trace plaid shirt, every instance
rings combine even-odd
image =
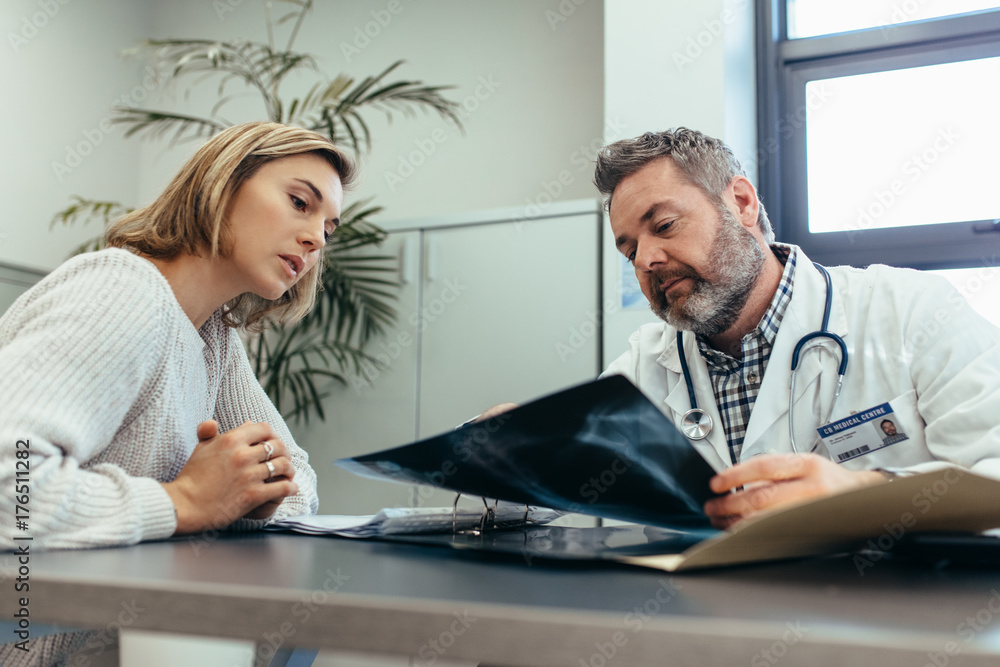
[[[698,337],[699,350],[707,364],[729,449],[732,463],[739,462],[748,422],[760,388],[776,335],[784,314],[791,299],[797,254],[791,246],[771,245],[771,250],[785,267],[776,292],[769,307],[755,330],[744,336],[741,342],[741,360],[715,349],[702,337]]]

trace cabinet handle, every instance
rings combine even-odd
[[[426,278],[427,282],[432,282],[436,280],[437,270],[437,245],[436,240],[431,236],[427,241],[426,264]]]
[[[416,246],[412,238],[408,237],[404,239],[399,252],[399,277],[400,283],[405,285],[410,284],[416,279],[417,263],[415,255],[416,253]]]

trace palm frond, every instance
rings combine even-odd
[[[299,117],[306,126],[326,134],[335,142],[347,142],[355,152],[369,151],[371,147],[370,129],[362,113],[367,108],[379,109],[390,122],[395,112],[411,117],[419,111],[433,112],[453,123],[462,131],[463,125],[458,114],[459,104],[446,98],[442,93],[451,87],[426,85],[421,81],[406,80],[384,83],[385,78],[405,62],[400,59],[375,76],[369,76],[356,83],[349,77],[341,75],[325,87],[314,87],[299,106]]]
[[[289,113],[289,122],[299,122],[299,115],[306,120],[301,121],[305,125],[317,123],[323,108],[331,103],[336,103],[337,99],[352,85],[354,79],[341,73],[332,81],[328,83],[319,82],[314,84],[302,99],[293,99],[292,104],[295,108],[298,115]]]
[[[449,87],[428,85],[418,80],[391,80],[403,61],[397,61],[377,74],[358,80],[342,72],[331,80],[322,75],[312,55],[292,50],[307,13],[313,9],[314,0],[277,0],[288,6],[277,20],[272,19],[270,2],[264,3],[267,43],[248,40],[162,39],[148,40],[135,50],[151,57],[162,79],[171,84],[184,83],[186,100],[194,86],[215,82],[217,98],[206,117],[170,111],[123,107],[115,109],[113,121],[127,126],[125,136],[169,140],[171,144],[208,138],[232,125],[222,114],[231,101],[247,94],[261,97],[267,119],[314,129],[360,153],[371,149],[372,140],[368,114],[375,109],[391,122],[396,115],[411,117],[421,112],[434,113],[462,129],[458,104],[444,96]],[[247,340],[248,352],[259,380],[281,413],[288,419],[308,421],[311,414],[325,418],[322,402],[335,382],[346,383],[379,363],[364,351],[364,345],[393,325],[397,316],[393,303],[398,297],[397,258],[377,252],[387,233],[369,221],[383,209],[364,199],[342,210],[342,225],[325,247],[323,283],[314,310],[295,326],[278,326]],[[76,224],[98,218],[104,227],[131,210],[120,204],[74,197],[72,203],[53,217],[52,224]],[[290,74],[308,69],[325,79],[315,82],[302,97],[283,99],[278,89]],[[291,25],[285,49],[276,48],[274,27]],[[85,242],[76,251],[100,248],[103,236]]]
[[[87,223],[96,218],[105,226],[124,215],[134,210],[126,207],[120,203],[113,201],[89,199],[74,195],[69,198],[73,201],[70,205],[54,214],[50,222],[50,229],[58,224],[71,225],[79,223]]]
[[[203,40],[166,39],[162,40],[146,40],[144,48],[154,54],[160,68],[168,71],[170,80],[176,81],[190,75],[205,76],[219,76],[218,95],[224,97],[228,83],[238,80],[257,90],[263,99],[268,119],[279,120],[277,112],[278,88],[285,76],[292,71],[301,68],[316,69],[315,59],[308,54],[294,52],[289,49],[277,51],[267,44],[246,40],[217,41]]]
[[[406,61],[400,60],[393,63],[379,74],[373,77],[367,77],[343,98],[338,108],[339,112],[355,107],[367,105],[390,105],[405,102],[411,109],[424,107],[434,111],[443,117],[455,123],[459,127],[463,126],[457,112],[460,107],[458,103],[447,99],[441,93],[454,87],[449,86],[429,86],[420,81],[400,81],[379,86],[386,77]],[[391,118],[391,108],[383,108],[387,115]]]
[[[360,348],[375,336],[382,333],[395,322],[396,312],[390,303],[397,298],[398,281],[391,277],[396,274],[395,257],[387,255],[357,254],[358,249],[381,245],[387,233],[367,221],[369,217],[381,211],[381,207],[370,205],[370,200],[361,200],[347,207],[342,213],[343,222],[328,244],[324,256],[323,289],[318,293],[316,308],[298,324],[304,329],[320,329],[326,337],[351,341]]]
[[[54,214],[50,222],[50,229],[58,224],[66,225],[83,224],[88,224],[95,220],[100,222],[102,229],[106,228],[114,221],[133,210],[115,201],[96,200],[88,199],[75,195],[71,197],[72,204]],[[103,233],[83,242],[71,250],[71,256],[102,249],[105,245]]]
[[[148,138],[159,139],[173,132],[170,142],[171,146],[184,141],[208,138],[226,128],[227,124],[211,119],[170,112],[145,110],[132,107],[121,107],[116,109],[116,115],[111,118],[113,123],[129,125],[125,133],[126,138],[137,134]]]
[[[383,333],[395,321],[396,311],[387,301],[396,299],[395,291],[385,288],[398,286],[394,281],[377,281],[345,264],[339,263],[324,273],[324,288],[318,295],[316,308],[300,324],[303,328],[317,327],[327,336],[343,340],[351,340],[362,346],[375,336]],[[385,268],[385,275],[392,274],[393,268]]]
[[[314,410],[321,419],[325,418],[322,406],[323,399],[328,396],[334,383],[347,384],[347,374],[359,374],[365,366],[378,365],[378,361],[358,348],[340,341],[324,339],[319,331],[304,332],[295,328],[279,328],[258,336],[249,344],[256,353],[255,371],[263,387],[277,408],[286,419],[308,422],[310,413]],[[339,368],[340,372],[330,369]]]
[[[303,21],[306,14],[313,6],[313,0],[283,0],[287,3],[298,5],[300,9],[297,14],[293,11],[278,21],[279,25],[287,20],[296,19],[295,25],[292,30],[286,47],[286,51],[291,50]]]
[[[258,74],[259,79],[267,85],[272,93],[276,93],[277,87],[287,74],[299,68],[316,69],[316,63],[311,55],[288,51],[272,52],[268,50],[261,53],[253,62]]]
[[[69,255],[74,256],[86,253],[100,250],[106,247],[102,236],[98,236],[87,240],[76,246],[70,251]]]
[[[281,25],[304,14],[307,11],[312,8],[313,3],[312,0],[279,0],[277,1],[288,5],[292,5],[297,8],[291,11],[290,11],[275,22],[275,25]]]
[[[327,241],[326,252],[328,256],[332,254],[336,255],[343,251],[352,248],[358,240],[363,245],[380,245],[387,238],[387,233],[379,227],[370,222],[369,218],[382,212],[384,207],[370,205],[372,198],[353,202],[342,210],[341,215],[342,223],[334,235]]]

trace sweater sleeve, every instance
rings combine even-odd
[[[115,465],[103,464],[86,470],[86,463],[109,445],[122,424],[131,418],[136,401],[155,373],[156,360],[167,340],[160,322],[163,305],[148,290],[149,278],[133,256],[119,250],[82,256],[69,261],[18,300],[0,320],[0,543],[0,550],[16,549],[15,537],[31,537],[33,548],[74,548],[133,543],[170,536],[177,527],[172,502],[157,480],[131,476]],[[14,522],[22,516],[27,528]]]
[[[217,400],[215,417],[219,425],[220,432],[228,431],[247,421],[264,422],[269,424],[286,446],[296,471],[294,481],[299,485],[299,493],[285,499],[271,518],[264,520],[239,519],[230,527],[236,530],[245,530],[258,528],[280,518],[317,513],[319,504],[316,488],[316,475],[308,461],[308,454],[298,446],[283,419],[253,373],[245,348],[235,329],[228,329],[228,361]]]

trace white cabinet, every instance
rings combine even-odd
[[[521,402],[594,377],[598,374],[596,332],[593,328],[590,343],[575,347],[569,345],[573,329],[581,329],[597,306],[597,234],[595,214],[544,219],[526,224],[504,223],[428,231],[424,239],[425,274],[420,316],[424,325],[420,348],[419,437],[427,437],[441,432],[504,400]]]
[[[512,221],[510,211],[392,225],[385,251],[400,258],[399,317],[395,329],[367,349],[384,363],[368,373],[368,379],[335,390],[327,400],[327,421],[292,428],[297,439],[308,451],[318,476],[322,513],[371,513],[384,506],[449,505],[451,496],[421,488],[359,478],[334,466],[335,459],[399,445],[442,432],[495,404],[506,401],[523,402],[594,377],[600,372],[600,217],[597,202],[562,204],[557,215]]]
[[[43,272],[32,269],[22,268],[0,263],[0,317],[20,295],[45,275]]]
[[[309,425],[288,424],[298,443],[309,452],[311,464],[317,474],[321,514],[370,514],[385,506],[412,506],[415,490],[403,485],[381,483],[361,478],[334,465],[337,458],[373,451],[414,440],[417,415],[418,338],[412,322],[417,316],[420,286],[420,231],[393,233],[382,247],[383,254],[398,256],[400,287],[395,305],[398,315],[396,326],[367,348],[367,352],[384,363],[368,369],[364,376],[354,378],[347,386],[337,386],[324,402],[325,422],[311,416]]]

